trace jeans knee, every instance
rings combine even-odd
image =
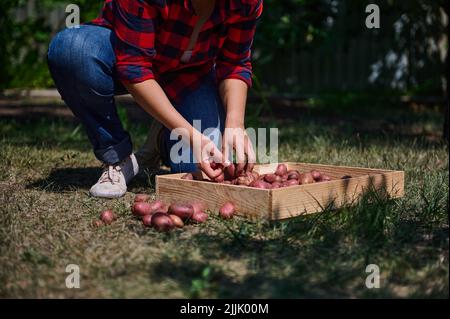
[[[47,53],[47,59],[50,70],[54,69],[58,67],[62,67],[66,68],[70,67],[71,63],[69,55],[74,50],[76,50],[76,47],[73,43],[73,37],[74,35],[70,28],[65,30],[58,32],[51,41]]]
[[[78,88],[83,87],[83,92],[94,91],[101,95],[112,95],[114,89],[112,77],[112,71],[115,57],[112,48],[108,50],[110,46],[108,31],[98,28],[79,27],[81,28],[66,29],[58,33],[53,39],[50,44],[47,55],[48,63],[50,71],[58,87],[69,83],[75,83]]]

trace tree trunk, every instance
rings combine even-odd
[[[449,56],[448,47],[447,49],[445,63],[445,70],[446,86],[444,94],[445,98],[445,116],[444,121],[443,136],[444,138],[448,143],[449,139],[449,83]],[[449,1],[444,1],[444,5],[443,7],[445,12],[447,16],[447,21],[449,20],[450,16],[449,17],[450,6]],[[447,42],[449,42],[450,40],[447,34]]]

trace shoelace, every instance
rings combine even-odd
[[[110,165],[106,167],[105,167],[104,171],[101,176],[99,182],[102,183],[112,183],[112,184],[120,182],[120,175],[121,167],[119,166]]]

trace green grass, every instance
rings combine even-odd
[[[354,207],[276,223],[252,223],[240,218],[224,222],[212,214],[208,223],[165,234],[144,228],[140,222],[132,218],[129,209],[134,193],[144,191],[153,194],[153,177],[140,177],[132,183],[126,197],[114,200],[95,199],[88,196],[88,189],[98,177],[100,171],[83,132],[77,125],[61,121],[33,120],[18,122],[8,119],[0,120],[0,297],[145,297],[149,298],[200,297],[272,298],[359,297],[375,298],[388,297],[429,297],[448,298],[449,250],[448,215],[449,168],[448,147],[432,138],[416,137],[417,127],[422,128],[421,133],[434,132],[439,126],[439,115],[417,116],[407,111],[390,118],[386,113],[367,119],[354,113],[331,118],[324,112],[309,111],[295,119],[274,120],[261,117],[258,122],[280,126],[280,160],[372,167],[406,171],[406,196],[398,200],[386,200],[370,194]],[[98,229],[91,227],[91,221],[106,207],[114,208],[120,217],[113,225]],[[65,284],[65,266],[72,263],[79,264],[81,272],[81,289],[66,289]],[[381,272],[381,289],[365,288],[367,264],[378,264]],[[145,130],[142,126],[130,125],[130,130],[137,146],[144,140]],[[386,129],[390,125],[401,128],[401,133]]]

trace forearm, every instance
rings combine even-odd
[[[176,128],[181,129],[180,133],[186,132],[189,135],[185,137],[188,138],[192,141],[194,137],[200,133],[192,127],[192,125],[184,119],[182,115],[175,109],[158,83],[154,80],[149,80],[135,84],[125,84],[125,86],[136,101],[147,113],[151,114],[154,118],[162,123],[166,127],[171,130]]]
[[[226,127],[236,128],[240,127],[244,127],[245,114],[248,86],[246,83],[238,79],[225,79],[220,83],[219,88],[220,95],[226,112]]]

